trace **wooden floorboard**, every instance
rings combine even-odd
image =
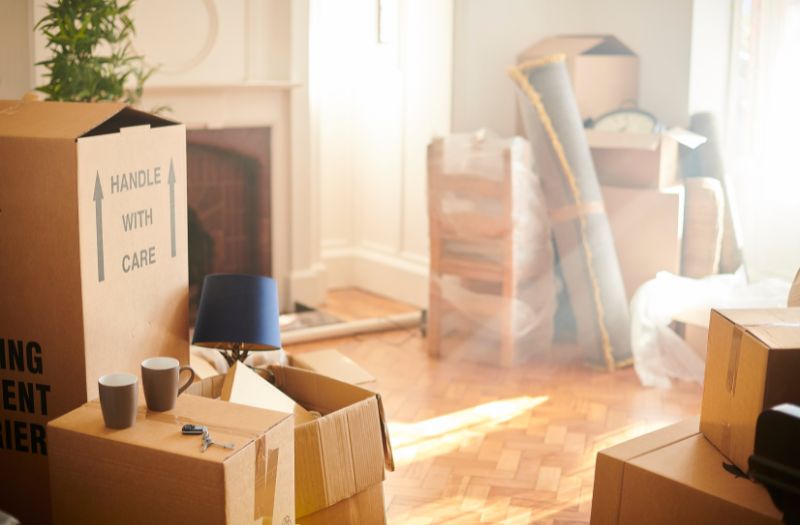
[[[330,290],[327,294],[325,302],[317,308],[338,318],[343,321],[350,321],[387,316],[417,311],[419,308],[383,297],[357,288],[342,288]]]
[[[390,524],[585,524],[589,521],[595,457],[599,450],[693,415],[699,412],[701,389],[695,385],[681,384],[668,391],[641,387],[632,368],[609,374],[587,369],[574,348],[561,346],[525,365],[507,369],[465,362],[430,360],[425,353],[425,340],[418,329],[365,335],[287,347],[289,353],[322,348],[336,348],[370,371],[379,381],[372,386],[383,395],[398,470],[387,474],[385,489],[387,511]]]

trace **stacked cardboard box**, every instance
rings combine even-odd
[[[641,285],[661,271],[680,274],[684,200],[683,187],[677,183],[678,149],[676,140],[669,134],[646,134],[600,131],[589,129],[587,135],[604,199],[605,208],[610,222],[629,300]]]
[[[800,308],[712,310],[708,331],[706,371],[700,420],[693,419],[622,444],[600,453],[597,458],[592,516],[592,524],[675,523],[781,523],[781,513],[773,504],[765,488],[746,478],[736,476],[722,466],[730,462],[744,472],[749,471],[749,459],[754,450],[757,418],[763,410],[782,403],[800,404]]]
[[[0,507],[27,523],[49,523],[48,446],[45,423],[97,397],[97,377],[110,372],[137,372],[143,358],[159,355],[172,356],[188,364],[188,296],[185,126],[117,104],[0,101],[0,286],[5,304],[0,320],[0,380],[3,386],[0,416],[0,473],[15,473],[14,483],[5,483],[0,493]]]
[[[737,466],[745,472],[749,469],[748,460],[753,451],[757,418],[763,410],[782,403],[800,403],[800,308],[781,308],[777,309],[751,309],[712,311],[710,322],[700,426],[701,431],[715,446]]]

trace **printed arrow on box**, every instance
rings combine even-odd
[[[102,201],[104,197],[98,171],[97,173],[93,197],[93,201],[95,202],[96,214],[97,255],[98,275],[98,281],[100,282],[104,281],[104,255],[103,234],[102,211]]]
[[[176,180],[174,169],[173,161],[171,158],[168,178],[168,182],[170,194],[170,213],[171,235],[171,256],[176,257],[176,233],[175,210],[175,201],[174,188]]]

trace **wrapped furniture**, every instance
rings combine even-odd
[[[499,139],[479,133],[475,135],[457,135],[433,141],[428,147],[428,190],[430,226],[430,293],[428,327],[428,348],[431,356],[457,355],[468,359],[508,366],[549,348],[552,339],[555,304],[555,286],[549,224],[538,180],[530,170],[530,146],[523,138]]]

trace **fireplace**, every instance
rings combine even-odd
[[[267,126],[242,128],[200,129],[187,131],[187,190],[189,213],[189,273],[191,318],[193,322],[204,275],[212,273],[238,273],[272,275],[270,203],[270,130]]]

